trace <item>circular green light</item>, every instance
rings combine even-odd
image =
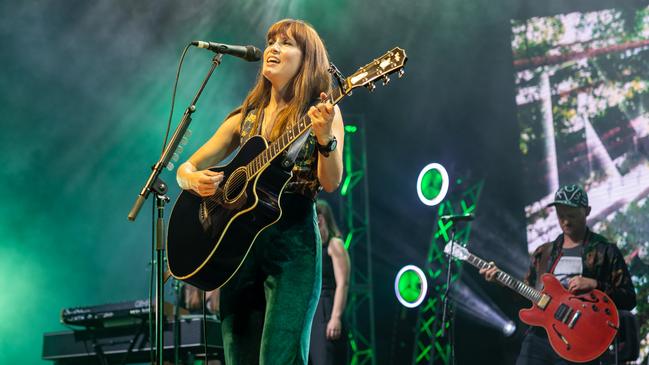
[[[395,293],[400,303],[409,308],[413,308],[419,305],[423,300],[427,292],[427,280],[422,270],[414,265],[407,265],[400,270],[397,275],[395,281]]]
[[[417,183],[417,192],[421,201],[426,205],[433,206],[441,202],[445,198],[449,185],[449,180],[448,173],[442,165],[437,163],[431,163],[422,169],[419,175]]]
[[[431,200],[438,196],[442,189],[443,178],[441,173],[436,169],[431,169],[426,172],[422,178],[421,187],[422,193],[426,199]]]
[[[398,284],[399,288],[399,293],[402,297],[402,298],[408,302],[414,302],[420,296],[421,290],[421,281],[419,277],[415,272],[411,271],[406,271],[401,277]]]

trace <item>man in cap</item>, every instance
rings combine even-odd
[[[636,304],[636,297],[630,275],[623,257],[617,246],[601,236],[593,232],[587,227],[586,220],[591,210],[586,192],[579,185],[566,185],[559,188],[555,195],[554,201],[548,205],[555,207],[560,228],[562,232],[555,240],[539,246],[532,255],[531,264],[524,282],[540,290],[542,274],[549,273],[555,275],[566,289],[577,294],[596,289],[603,291],[613,300],[619,310],[631,310]],[[554,365],[573,364],[558,356],[553,350],[543,329],[539,327],[531,327],[526,333],[516,365]],[[494,281],[498,268],[492,263],[492,267],[480,271],[488,281]],[[587,364],[603,364],[604,356]]]

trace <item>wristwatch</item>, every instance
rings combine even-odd
[[[335,150],[337,145],[337,141],[335,136],[332,136],[326,145],[321,145],[316,139],[317,148],[320,153],[325,157],[328,157],[330,153],[331,152]]]

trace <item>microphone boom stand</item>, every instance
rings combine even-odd
[[[196,111],[196,104],[214,70],[220,65],[222,54],[216,53],[212,61],[212,65],[190,105],[185,112],[169,143],[164,150],[159,160],[152,168],[152,172],[137,198],[128,215],[130,222],[135,220],[144,202],[152,191],[156,195],[155,205],[157,209],[156,234],[155,244],[156,256],[155,260],[156,270],[155,330],[156,330],[155,343],[157,364],[163,364],[164,344],[164,312],[164,284],[165,280],[164,255],[165,246],[164,237],[164,207],[169,198],[165,195],[167,191],[167,186],[159,176],[164,168],[168,165],[182,138],[186,132],[191,122],[191,115]]]

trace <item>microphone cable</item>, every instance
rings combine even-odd
[[[188,45],[186,45],[182,53],[178,66],[175,78],[172,95],[171,102],[171,107],[164,139],[161,154],[161,157],[166,147],[170,131],[173,114],[175,102],[177,87],[182,66],[187,52],[192,45],[191,41]]]

